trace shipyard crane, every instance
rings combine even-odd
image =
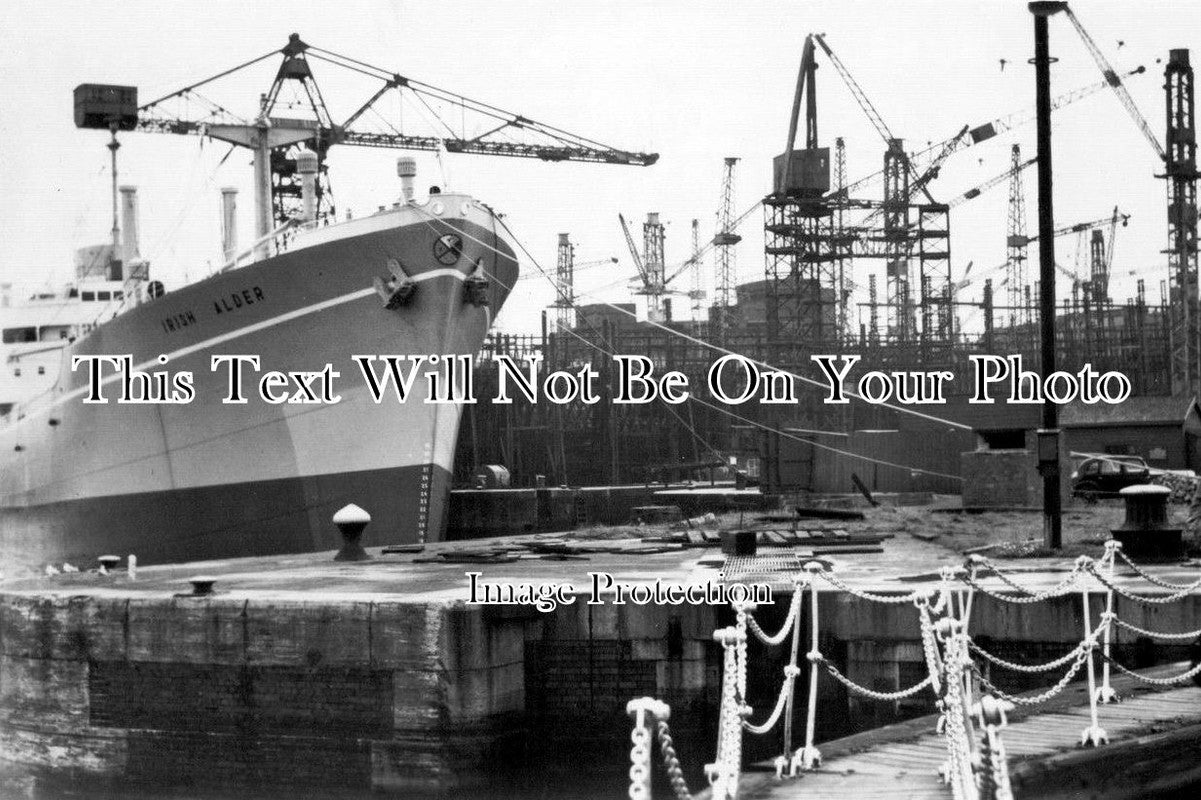
[[[711,321],[710,327],[714,340],[720,344],[724,342],[731,322],[730,316],[735,297],[736,272],[734,247],[743,238],[734,231],[733,209],[735,169],[738,157],[725,157],[719,207],[717,213],[717,229],[713,239],[716,248],[715,267],[715,289],[714,317]],[[699,248],[693,250],[699,253]],[[699,271],[699,261],[696,266]]]
[[[926,165],[926,171],[936,160],[945,162],[950,155],[972,146],[985,142],[1034,120],[1035,109],[1025,109],[974,127],[966,126],[953,136],[945,140],[934,143],[910,155],[910,160],[916,163],[923,163],[927,159],[933,159]],[[1065,93],[1053,98],[1050,108],[1054,111],[1104,90],[1112,84],[1107,80],[1103,80]],[[879,170],[848,185],[845,194],[849,197],[871,185],[882,177],[884,170]],[[1145,66],[1139,66],[1121,74],[1122,79],[1147,72]],[[824,195],[828,199],[836,199],[839,193],[836,189]]]
[[[1161,161],[1167,161],[1167,153],[1130,95],[1117,72],[1105,56],[1069,6],[1065,5],[1064,12],[1102,73],[1107,85],[1111,88]]]
[[[886,144],[890,145],[896,139],[862,88],[839,58],[828,45],[823,34],[813,34],[811,38],[819,45],[857,102]],[[917,174],[910,159],[905,156],[904,165],[910,177],[910,196],[920,190],[931,204],[935,202],[926,186],[933,176],[923,178]],[[811,79],[808,94],[810,105],[816,101]],[[791,152],[793,140],[790,136],[789,148],[786,152]],[[811,148],[817,146],[815,142],[806,146]],[[794,119],[798,109],[794,109]],[[798,83],[798,100],[800,88]]]
[[[575,246],[570,240],[570,235],[562,232],[559,236],[557,252],[555,280],[556,299],[550,306],[555,312],[556,330],[565,330],[575,327],[577,299],[575,291],[575,275],[582,270],[597,266],[618,263],[617,257],[611,257],[582,262],[575,261]]]
[[[623,215],[619,213],[618,218],[634,265],[644,285],[649,285],[649,278],[640,254],[630,230],[627,222]]]
[[[1116,228],[1119,223],[1126,228],[1131,214],[1121,212],[1116,205],[1111,215],[1084,222],[1063,226],[1054,230],[1051,235],[1056,238],[1091,230],[1107,224],[1111,226],[1111,231],[1116,232]],[[969,278],[970,266],[966,269],[963,277],[953,285],[956,291],[967,288],[980,278],[994,273],[1007,266],[1008,261],[994,267],[978,272]],[[1054,264],[1060,273],[1073,280],[1078,280],[1076,273],[1058,263]],[[1028,245],[1039,240],[1039,235],[1023,237],[1022,245]],[[1110,233],[1111,241],[1114,233]]]
[[[910,156],[911,161],[925,158],[936,152],[934,159],[928,163],[919,179],[927,184],[938,177],[939,171],[930,169],[937,163],[939,167],[953,154],[973,145],[979,144],[1034,120],[1035,113],[1032,108],[1004,116],[974,127],[965,126],[955,135],[945,140],[932,144]],[[1109,81],[1104,80],[1067,92],[1053,99],[1052,110],[1056,110],[1101,91],[1110,86]],[[883,170],[877,171],[855,181],[842,190],[834,189],[822,196],[828,200],[848,199],[881,178]],[[713,239],[704,244],[698,252],[675,267],[666,280],[667,284],[704,258],[718,243]],[[729,224],[728,232],[736,232],[744,222],[761,208],[762,202],[756,201]],[[1139,66],[1120,75],[1125,78],[1147,72],[1145,67]]]
[[[1155,134],[1111,64],[1071,8],[1065,4],[1063,10],[1108,84],[1160,161],[1164,163],[1164,174],[1156,176],[1167,179],[1168,265],[1170,320],[1169,337],[1172,343],[1171,371],[1173,392],[1186,394],[1195,393],[1201,383],[1201,331],[1197,301],[1197,243],[1196,182],[1199,176],[1196,163],[1196,134],[1194,117],[1193,74],[1187,49],[1171,49],[1165,70],[1166,128],[1166,147]]]
[[[692,317],[694,321],[699,320],[701,312],[701,302],[705,296],[702,285],[702,272],[700,268],[698,255],[700,248],[699,219],[693,218],[691,225],[692,262],[697,265],[693,270],[692,291],[690,292]]]
[[[939,168],[951,155],[969,147],[982,143],[1032,121],[1035,116],[1034,109],[1026,109],[1003,116],[975,127],[965,126],[955,135],[912,154],[910,160],[916,162],[935,154],[918,178],[927,184],[938,177],[939,171],[930,169],[937,164]],[[1051,106],[1053,111],[1095,94],[1109,87],[1110,81],[1103,80],[1068,92],[1053,98]],[[851,183],[843,190],[834,189],[822,196],[828,200],[847,199],[881,178],[884,170],[879,170]],[[693,256],[676,266],[666,280],[667,284],[705,257],[718,243],[711,239]],[[741,224],[760,209],[762,202],[757,201],[734,219],[728,229],[731,233],[737,231]],[[1120,74],[1121,79],[1147,72],[1145,66],[1139,66]]]
[[[669,294],[680,295],[692,298],[692,293],[667,288],[665,277],[664,248],[664,227],[657,212],[650,212],[643,226],[643,251],[640,256],[625,216],[619,213],[619,221],[623,231],[631,257],[638,272],[635,287],[636,293],[647,296],[647,313],[650,320],[656,322],[666,321],[663,297]]]
[[[859,224],[845,228],[850,234],[858,236],[869,234],[877,230],[871,223],[878,218],[889,201],[851,199],[846,202],[847,208],[872,209],[872,213]],[[984,181],[955,196],[944,205],[948,208],[954,208],[966,202],[973,200],[1002,183],[1013,174],[1014,166],[1004,172],[991,177]],[[1032,157],[1019,163],[1016,168],[1019,172],[1038,162],[1036,157]],[[911,222],[906,229],[914,227]]]
[[[1119,209],[1115,204],[1111,217],[1110,222],[1106,237],[1105,258],[1105,269],[1107,276],[1112,269],[1114,258],[1114,250],[1116,241],[1116,230],[1120,221],[1123,227],[1127,227],[1129,215],[1122,215]]]
[[[325,158],[331,146],[340,145],[529,158],[645,166],[656,163],[658,154],[625,151],[556,127],[308,43],[293,32],[284,47],[273,50],[137,107],[135,88],[86,84],[76,90],[77,101],[81,90],[125,90],[134,98],[135,116],[123,111],[116,122],[103,111],[76,116],[78,126],[113,130],[114,140],[116,129],[203,136],[255,151],[257,236],[269,238],[274,228],[297,218],[301,193],[296,157],[302,145],[312,150],[318,158],[317,217],[326,217],[333,212]],[[272,82],[253,114],[245,118],[205,96],[215,82],[273,58],[282,57]],[[373,80],[375,91],[339,122],[327,104],[314,74],[314,61]],[[401,112],[390,117],[380,112],[381,100],[394,95]],[[304,109],[307,117],[282,116],[296,108]],[[419,131],[412,126],[423,121],[427,129]]]

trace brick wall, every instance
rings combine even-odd
[[[978,449],[961,454],[960,468],[963,479],[962,503],[966,507],[1037,507],[1042,505],[1042,476],[1038,473],[1036,453],[1029,449]],[[1071,463],[1065,456],[1060,463],[1061,495],[1066,506],[1071,500],[1070,486]],[[1031,436],[1027,433],[1028,445]]]
[[[90,723],[95,726],[180,731],[249,732],[332,737],[384,735],[392,730],[392,674],[387,671],[340,667],[310,668],[272,665],[226,665],[171,663],[95,662],[89,665]]]

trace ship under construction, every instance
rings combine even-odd
[[[666,263],[664,220],[649,212],[639,237],[624,215],[619,218],[645,304],[589,302],[575,293],[575,272],[616,261],[576,262],[571,234],[559,234],[553,278],[555,295],[538,335],[492,335],[481,354],[478,383],[487,393],[496,355],[541,355],[545,371],[591,362],[612,390],[614,353],[645,353],[661,371],[679,370],[700,387],[713,361],[730,351],[795,375],[812,374],[814,353],[854,353],[876,370],[946,370],[954,375],[947,403],[930,416],[906,414],[884,404],[823,404],[823,392],[801,386],[796,404],[731,406],[707,401],[699,391],[680,405],[482,404],[466,409],[454,477],[467,485],[483,464],[506,465],[518,485],[540,480],[573,485],[731,477],[752,479],[773,491],[850,492],[856,484],[883,491],[961,492],[960,454],[978,447],[1025,448],[1039,424],[1038,406],[978,406],[968,403],[971,355],[1019,355],[1036,371],[1041,360],[1037,233],[1029,228],[1023,175],[1038,159],[1011,143],[1008,169],[940,203],[932,186],[945,162],[957,153],[987,142],[1004,145],[1003,135],[1035,119],[1033,109],[963,127],[950,137],[912,152],[897,138],[823,34],[806,37],[783,152],[774,159],[772,191],[740,213],[734,201],[739,158],[725,157],[712,238],[693,219],[691,256],[677,264]],[[1144,456],[1153,467],[1199,467],[1194,401],[1201,375],[1197,296],[1197,228],[1193,74],[1188,49],[1171,50],[1163,64],[1166,132],[1159,137],[1128,94],[1125,82],[1148,71],[1142,66],[1119,72],[1070,9],[1065,15],[1101,71],[1100,81],[1052,97],[1053,111],[1093,95],[1114,93],[1158,159],[1167,188],[1166,265],[1139,274],[1133,296],[1118,299],[1110,289],[1116,245],[1131,216],[1116,205],[1094,219],[1061,225],[1051,234],[1077,253],[1054,264],[1062,277],[1055,317],[1057,367],[1073,374],[1089,363],[1099,372],[1118,371],[1130,378],[1134,398],[1123,405],[1131,414],[1166,413],[1185,429],[1180,453],[1136,440],[1105,444],[1106,452]],[[829,145],[819,137],[816,69],[820,60],[833,69],[883,140],[882,169],[850,182],[843,137]],[[1006,261],[984,268],[952,262],[950,211],[1007,185]],[[738,283],[734,262],[736,246],[761,219],[764,239],[763,279]]]

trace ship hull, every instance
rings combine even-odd
[[[516,263],[490,212],[458,195],[438,200],[445,217],[412,206],[353,223],[335,234],[319,231],[310,245],[198,283],[125,313],[67,348],[55,391],[10,415],[14,420],[0,430],[0,547],[7,561],[28,564],[88,560],[102,553],[133,554],[146,563],[313,551],[337,547],[340,539],[329,518],[341,506],[354,502],[373,516],[364,540],[367,545],[424,542],[441,538],[461,405],[428,402],[428,384],[419,378],[403,403],[390,391],[376,403],[353,355],[468,355],[476,352],[516,277]],[[74,356],[127,355],[144,372],[192,373],[195,398],[185,403],[119,404],[123,381],[111,366],[103,370],[105,403],[87,403],[87,369],[70,369]],[[331,383],[332,402],[268,403],[259,396],[258,381],[266,372],[319,372],[327,366],[338,375]],[[416,284],[410,300],[389,309],[373,287],[375,279],[393,277],[397,264]],[[229,365],[214,363],[214,356],[256,355],[259,367],[244,367],[243,403],[230,403]],[[467,292],[470,275],[487,276],[486,305]],[[275,389],[306,400],[295,381]],[[459,238],[451,253],[437,243],[448,234]],[[318,379],[307,384],[319,395]]]
[[[6,510],[3,524],[45,533],[20,542],[25,563],[88,563],[99,553],[136,554],[140,563],[166,563],[327,550],[339,547],[342,539],[329,521],[335,511],[351,502],[370,510],[374,521],[365,532],[363,543],[369,546],[418,542],[417,521],[408,522],[424,496],[428,497],[431,527],[442,525],[450,474],[441,466],[416,465],[355,472],[317,475],[95,497]]]

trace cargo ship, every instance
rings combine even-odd
[[[512,235],[490,206],[446,186],[443,158],[448,153],[647,166],[659,155],[624,151],[307,43],[293,32],[284,46],[141,105],[134,86],[84,83],[74,91],[74,125],[110,134],[112,221],[109,242],[77,252],[75,279],[63,288],[17,299],[0,283],[0,552],[6,567],[88,561],[100,555],[134,555],[149,563],[316,551],[341,544],[330,517],[341,507],[355,503],[372,516],[363,544],[420,544],[441,537],[462,403],[444,401],[449,384],[468,376],[446,367],[478,352],[520,273]],[[221,189],[222,264],[205,279],[168,292],[138,250],[137,190],[118,184],[118,132],[185,134],[253,153],[254,243],[239,251],[236,189]],[[371,216],[337,215],[328,178],[328,150],[340,144],[436,152],[442,180],[418,197],[415,158],[397,158],[398,191]],[[282,59],[253,116],[240,116],[207,95],[217,82],[262,66],[274,56]],[[379,398],[354,356],[428,357],[403,401],[393,391]],[[367,99],[338,124],[314,75],[313,61],[369,83]],[[246,387],[244,402],[228,402],[229,358],[255,356],[240,363]],[[416,118],[434,127],[424,133],[406,129]]]
[[[305,218],[256,243],[250,255],[191,285],[166,293],[136,251],[136,193],[122,187],[124,232],[110,243],[78,253],[76,279],[60,291],[38,293],[20,302],[8,295],[0,312],[3,373],[0,390],[0,549],[7,564],[91,563],[100,554],[136,555],[141,564],[331,549],[341,541],[330,515],[352,502],[373,516],[364,544],[416,543],[437,539],[442,531],[461,405],[425,403],[426,381],[417,379],[405,403],[389,396],[376,403],[352,355],[463,355],[476,353],[518,275],[518,261],[493,210],[466,194],[439,192],[421,200],[412,197],[412,159],[401,159],[404,188],[399,201],[372,215],[335,223]],[[335,403],[268,402],[255,389],[263,373],[311,373],[328,364],[341,375]],[[194,398],[187,402],[119,403],[124,390],[146,399],[158,389],[154,373],[192,373]],[[228,369],[213,369],[214,355],[257,355],[259,369],[247,365],[245,403],[228,403]],[[125,379],[116,362],[98,362],[103,403],[89,401],[89,356],[124,356],[144,378]],[[307,395],[295,384],[287,395]]]

